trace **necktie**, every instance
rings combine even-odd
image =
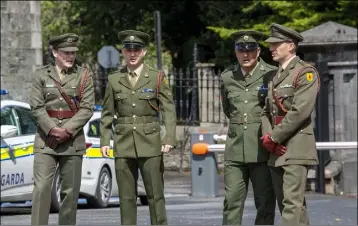
[[[280,78],[281,73],[285,70],[281,67],[280,66],[277,73],[277,77]]]
[[[130,81],[132,85],[132,87],[134,87],[136,83],[136,73],[134,72],[129,72],[129,75]]]
[[[63,80],[66,74],[66,72],[63,68],[63,70],[61,70],[59,74],[60,80]]]

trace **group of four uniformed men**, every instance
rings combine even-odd
[[[274,224],[276,200],[282,217],[282,224],[309,224],[304,194],[308,166],[317,163],[314,137],[310,117],[314,107],[319,85],[319,76],[315,69],[296,56],[296,50],[299,42],[303,40],[302,36],[294,30],[277,24],[272,24],[270,37],[266,40],[269,44],[273,60],[279,63],[279,68],[265,63],[260,57],[259,41],[265,36],[261,33],[254,31],[241,31],[233,34],[236,55],[238,63],[226,69],[221,76],[222,85],[221,90],[223,111],[230,121],[226,142],[225,159],[225,194],[223,216],[223,224],[241,224],[245,200],[250,179],[254,193],[254,200],[257,211],[255,224]],[[148,200],[151,224],[167,224],[164,191],[163,170],[164,172],[163,153],[168,153],[176,144],[176,112],[171,88],[165,75],[143,63],[150,35],[139,31],[127,30],[118,33],[123,45],[121,51],[127,65],[109,75],[103,103],[100,128],[100,140],[101,152],[104,157],[109,157],[112,126],[114,124],[114,134],[113,151],[116,177],[119,191],[121,224],[135,225],[137,221],[137,190],[138,168],[142,175]],[[95,101],[93,79],[90,71],[75,64],[78,36],[74,34],[64,34],[51,39],[50,43],[55,60],[54,64],[47,65],[35,71],[30,99],[31,110],[38,124],[34,147],[34,184],[31,225],[43,225],[48,223],[51,200],[51,190],[54,174],[59,170],[60,192],[59,224],[76,224],[77,203],[81,182],[82,157],[85,152],[85,139],[83,127],[92,116]],[[158,112],[160,112],[166,131],[165,137],[161,138]]]

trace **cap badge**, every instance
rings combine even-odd
[[[246,42],[249,38],[246,34],[243,38]]]
[[[70,37],[68,39],[67,37],[67,42],[70,43],[72,43],[74,40],[74,38]]]
[[[134,36],[130,36],[129,38],[132,42],[134,40]]]

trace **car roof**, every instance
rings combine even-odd
[[[90,120],[90,121],[93,120],[101,118],[101,112],[99,111],[95,111],[94,110],[93,115]]]
[[[12,100],[1,100],[0,105],[1,109],[2,108],[9,106],[14,106],[23,107],[29,109],[31,109],[29,104],[28,103]]]

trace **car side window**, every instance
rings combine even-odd
[[[20,135],[20,129],[15,117],[14,112],[13,114],[13,109],[11,107],[8,107],[1,109],[1,117],[0,115],[1,121],[1,125],[9,125],[16,126],[17,128],[17,134],[15,135]]]
[[[97,120],[90,121],[89,124],[89,130],[87,136],[88,134],[88,137],[100,138],[100,119],[95,119]],[[113,133],[112,131],[111,138],[112,140],[113,138]],[[113,128],[112,129],[113,131]]]
[[[21,135],[28,135],[35,134],[37,129],[37,126],[35,121],[30,110],[28,109],[23,108],[19,107],[15,107],[16,112],[19,118],[21,130]]]
[[[94,120],[89,122],[89,127],[88,136],[91,137],[100,138],[100,120]]]

